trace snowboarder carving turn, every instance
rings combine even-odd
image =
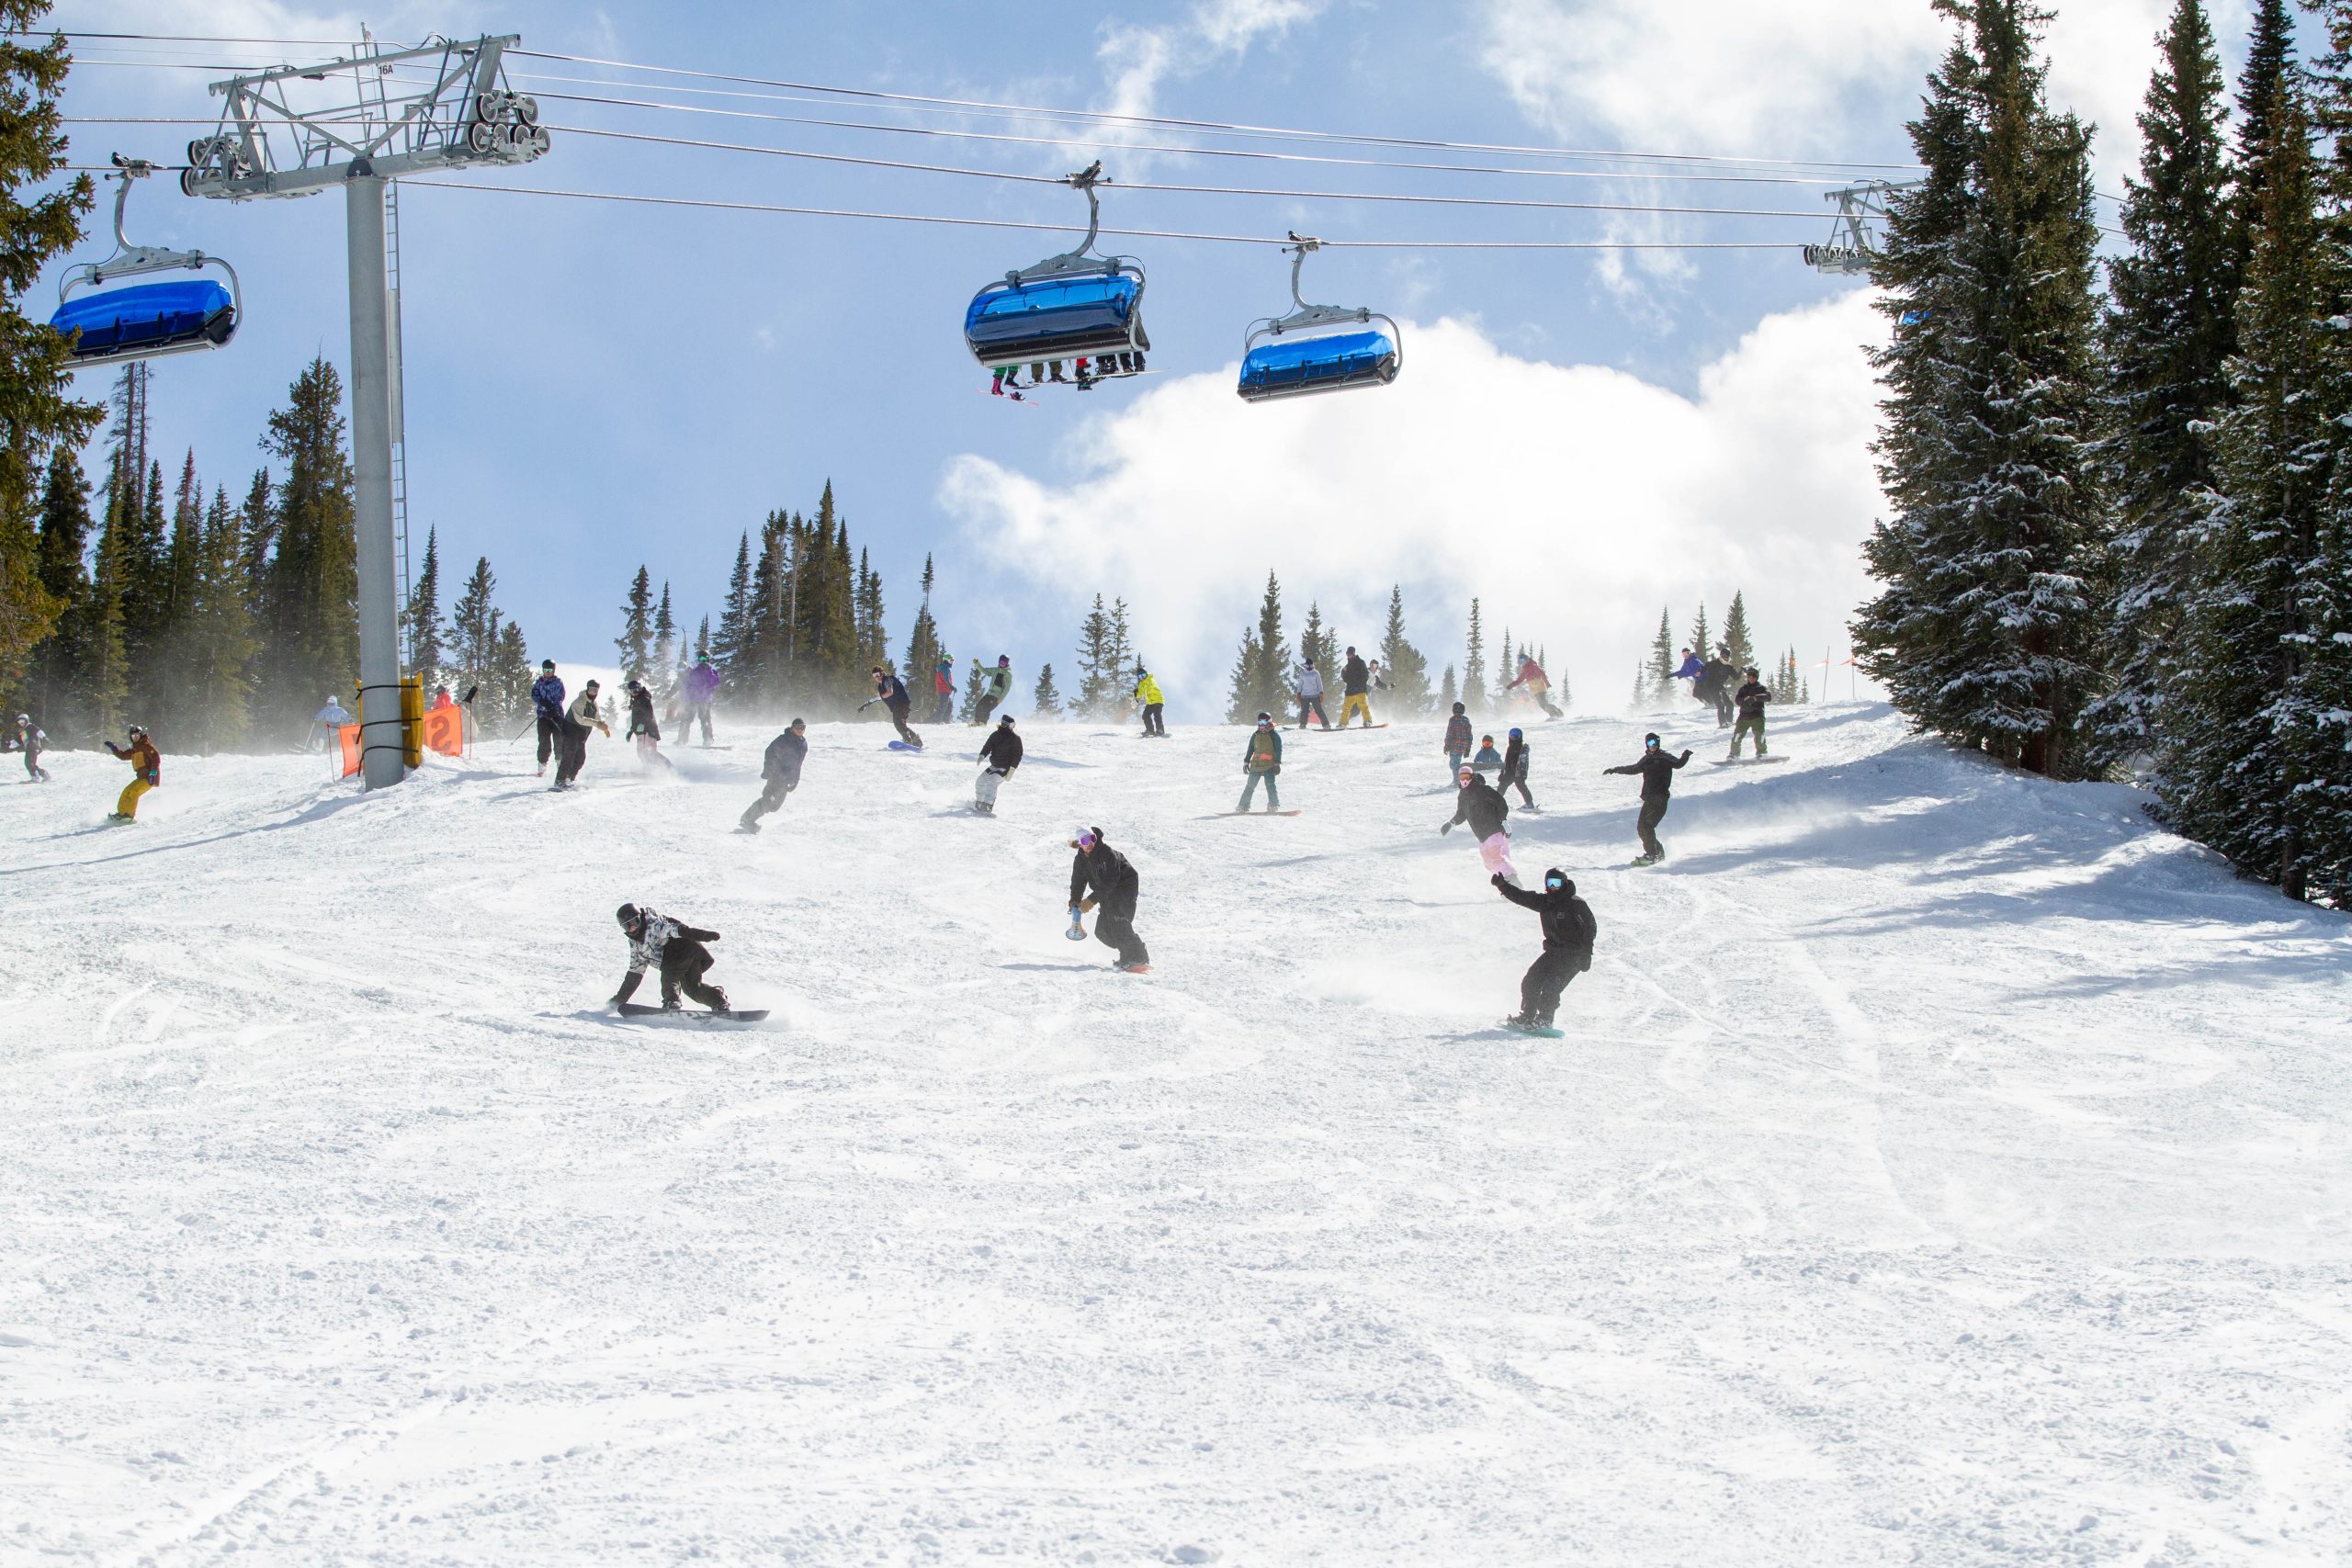
[[[1519,883],[1509,855],[1510,838],[1505,823],[1510,810],[1506,798],[1465,762],[1457,771],[1459,788],[1455,815],[1440,829],[1442,836],[1449,834],[1454,826],[1467,824],[1476,840],[1482,862],[1491,874],[1499,875],[1514,886]]]
[[[1498,874],[1489,879],[1499,894],[1510,902],[1540,913],[1543,948],[1521,979],[1520,1012],[1503,1021],[1505,1027],[1527,1032],[1558,1035],[1553,1021],[1563,992],[1576,975],[1590,970],[1597,927],[1589,906],[1577,895],[1575,884],[1557,867],[1545,870],[1541,893],[1517,888]]]
[[[1750,666],[1746,671],[1747,681],[1735,694],[1737,715],[1728,755],[1733,761],[1739,757],[1742,739],[1753,733],[1755,756],[1760,760],[1768,754],[1766,732],[1766,705],[1773,697],[1770,688],[1760,682],[1758,669]]]
[[[994,669],[982,668],[976,657],[971,662],[979,689],[971,723],[975,727],[986,727],[996,707],[1009,695],[1012,682],[1009,655],[1000,655]]]
[[[1015,729],[1014,716],[1009,714],[999,716],[996,729],[979,750],[982,768],[975,782],[975,809],[978,814],[992,817],[1000,787],[1020,765],[1024,754],[1024,744]]]
[[[1609,775],[1640,775],[1643,780],[1637,829],[1645,852],[1632,863],[1638,866],[1654,865],[1665,858],[1665,851],[1655,830],[1669,808],[1673,773],[1687,764],[1693,753],[1687,748],[1677,758],[1662,752],[1658,735],[1652,731],[1645,736],[1645,755],[1636,762],[1603,770]]]
[[[1517,677],[1506,686],[1506,691],[1524,687],[1530,697],[1547,715],[1547,722],[1565,717],[1564,712],[1548,698],[1551,682],[1540,663],[1531,656],[1521,660]]]
[[[543,660],[539,675],[530,690],[537,738],[537,776],[544,776],[551,755],[558,757],[560,768],[566,716],[566,693],[552,659]]]
[[[1069,889],[1069,912],[1072,928],[1079,928],[1083,912],[1099,911],[1094,933],[1096,940],[1117,950],[1115,967],[1126,973],[1148,973],[1150,954],[1133,924],[1139,896],[1139,877],[1127,859],[1106,844],[1098,827],[1081,828],[1069,844],[1075,852]]]
[[[599,706],[599,682],[592,679],[583,685],[581,694],[562,715],[561,750],[556,780],[550,787],[554,791],[568,791],[573,788],[586,760],[588,736],[592,728],[610,739],[610,728],[601,716]]]
[[[632,679],[627,683],[629,699],[629,718],[627,735],[634,743],[640,764],[658,764],[664,769],[674,772],[674,765],[658,750],[661,737],[650,691],[639,681]]]
[[[116,810],[107,819],[111,822],[128,823],[134,820],[139,801],[145,793],[160,785],[160,753],[142,727],[133,724],[127,728],[128,749],[119,747],[110,741],[106,742],[107,748],[116,758],[130,761],[134,769],[134,777],[119,795]]]
[[[758,834],[760,818],[778,809],[791,791],[797,789],[808,750],[804,720],[795,716],[786,730],[775,737],[765,750],[763,766],[763,793],[744,813],[739,823],[739,831]]]
[[[878,702],[885,705],[900,739],[908,749],[919,750],[922,749],[923,743],[921,737],[910,728],[909,719],[911,703],[902,681],[878,664],[869,670],[877,694],[860,705],[860,712]]]
[[[15,740],[23,756],[23,762],[29,783],[49,783],[51,775],[40,764],[40,757],[46,745],[45,734],[28,714],[19,714],[17,717]]]
[[[648,967],[659,974],[662,1011],[681,1010],[680,991],[716,1012],[729,1011],[726,992],[703,979],[715,960],[704,943],[719,939],[718,933],[688,926],[683,922],[633,904],[622,904],[615,915],[630,945],[628,968],[611,1002],[617,1010],[635,994]]]

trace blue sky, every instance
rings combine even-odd
[[[963,302],[988,279],[1063,247],[1057,236],[410,188],[402,205],[413,518],[438,528],[447,576],[487,553],[537,654],[603,662],[626,585],[641,561],[671,584],[684,620],[716,611],[739,535],[772,507],[808,508],[827,479],[886,578],[894,644],[902,641],[925,551],[941,563],[936,609],[956,650],[1068,667],[1077,615],[1093,591],[1128,597],[1180,716],[1209,717],[1232,643],[1269,567],[1362,641],[1394,581],[1432,659],[1454,657],[1469,596],[1566,667],[1586,708],[1616,706],[1659,609],[1747,591],[1763,638],[1844,655],[1843,615],[1862,590],[1852,556],[1876,502],[1866,452],[1871,394],[1860,350],[1876,325],[1850,285],[1810,273],[1791,252],[1328,251],[1309,265],[1308,297],[1383,308],[1407,321],[1407,376],[1390,390],[1246,410],[1229,389],[1244,327],[1285,300],[1284,260],[1272,247],[1122,240],[1148,266],[1155,377],[1024,409],[991,400],[958,335]],[[788,6],[390,5],[370,19],[382,38],[515,30],[528,50],[906,93],[1468,141],[1882,164],[1905,156],[1901,126],[1942,36],[1922,0],[1819,0],[1777,8],[1695,0],[1657,17],[1634,0],[1467,0],[1445,7],[1331,0],[1194,0],[1169,5],[885,8],[826,1]],[[1034,133],[1030,120],[725,96],[761,89],[520,60],[516,85],[539,92],[556,150],[528,170],[465,175],[480,183],[1080,223],[1079,197],[1043,186],[567,135],[587,126],[1050,175],[1102,154],[1114,180],[1825,210],[1817,186],[1493,177],[1186,157],[1117,144],[994,145],[566,102],[555,95],[652,96],[553,77],[657,84],[673,105]],[[193,444],[205,479],[242,491],[266,415],[311,354],[347,355],[342,200],[198,203],[159,179],[134,197],[132,238],[216,250],[241,268],[251,309],[230,350],[159,365],[153,411],[167,451]],[[1330,238],[1814,240],[1827,222],[1429,207],[1112,190],[1106,223],[1273,236],[1294,226]],[[2165,0],[2073,0],[2052,37],[2054,90],[2102,124],[2102,188],[2117,190]],[[210,115],[209,73],[162,65],[332,55],[333,50],[89,45],[66,98],[70,115]],[[356,36],[357,16],[257,0],[192,4],[59,5],[65,28],[325,39]],[[77,156],[119,150],[176,161],[196,127],[77,125]],[[2217,18],[2234,57],[2243,7],[2225,2]]]

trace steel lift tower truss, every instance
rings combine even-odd
[[[1890,182],[1871,178],[1850,187],[1825,193],[1825,200],[1838,203],[1839,209],[1829,243],[1804,246],[1804,259],[1808,265],[1831,276],[1868,276],[1882,243],[1881,237],[1892,195],[1911,188],[1919,182]]]
[[[217,132],[190,143],[182,189],[190,196],[230,200],[310,196],[339,186],[345,193],[352,355],[349,391],[356,493],[363,778],[370,790],[399,783],[403,775],[400,694],[399,595],[395,516],[398,331],[390,302],[386,223],[389,183],[405,175],[526,164],[550,150],[533,99],[507,89],[502,56],[520,37],[505,34],[389,51],[368,39],[351,56],[315,65],[284,66],[212,85],[225,105]]]

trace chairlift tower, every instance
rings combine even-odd
[[[1839,209],[1829,243],[1804,246],[1805,264],[1831,276],[1868,276],[1881,245],[1880,231],[1888,215],[1888,201],[1894,193],[1914,187],[1918,182],[1893,182],[1871,178],[1855,186],[1825,193],[1825,200],[1837,202]]]
[[[355,476],[363,781],[371,791],[403,778],[393,447],[397,432],[398,325],[390,309],[386,223],[390,184],[405,175],[527,164],[550,150],[533,99],[508,89],[501,60],[520,35],[491,35],[461,41],[435,39],[414,49],[387,50],[368,37],[349,56],[321,64],[283,66],[211,85],[225,105],[215,134],[191,142],[181,187],[188,195],[232,201],[311,196],[339,186],[345,194],[351,340],[350,409]]]

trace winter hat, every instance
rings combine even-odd
[[[616,922],[625,929],[639,923],[642,912],[633,904],[624,903],[616,911]]]
[[[1100,842],[1101,835],[1099,828],[1088,827],[1080,827],[1077,831],[1077,837],[1072,840],[1075,847],[1082,849],[1091,849]]]
[[[1008,713],[1001,716],[998,721],[1000,727],[1012,727],[1015,724],[1014,716]]]
[[[1475,780],[1476,776],[1476,769],[1467,763],[1464,763],[1457,769],[1457,776],[1464,780]]]
[[[1257,722],[1262,724],[1272,722],[1271,713],[1264,711],[1261,711],[1257,716]]]
[[[796,716],[790,722],[787,728],[794,730],[798,730],[805,728],[805,720]]]
[[[1510,739],[1516,740],[1523,739],[1523,731],[1519,728],[1514,727],[1508,731]]]
[[[1457,701],[1453,705],[1453,712],[1456,715],[1463,715],[1466,713],[1465,705],[1463,702]]]
[[[591,679],[585,682],[582,688],[583,692],[593,692],[600,689],[600,684],[596,680]]]
[[[711,661],[710,655],[707,652],[698,655],[696,660],[697,665],[708,665]]]
[[[1759,679],[1759,670],[1756,667],[1748,667],[1745,672],[1749,679]]]
[[[555,662],[550,659],[545,659],[540,667],[543,672],[553,672],[556,668]]]
[[[1005,666],[1010,664],[1009,654],[1001,654],[997,661],[1000,666]]]

